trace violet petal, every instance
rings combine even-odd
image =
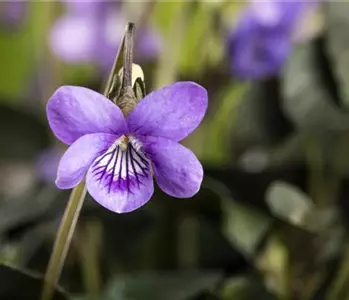
[[[128,124],[131,132],[143,135],[157,136],[170,139],[178,142],[187,136],[199,125],[203,118],[207,108],[208,99],[206,90],[199,85],[193,82],[177,82],[177,83],[164,87],[147,95],[136,107],[130,114],[127,119]]]
[[[149,160],[141,150],[129,143],[126,149],[122,149],[120,144],[115,144],[97,158],[88,170],[86,180],[87,190],[97,202],[106,208],[114,212],[121,213],[125,213],[130,212],[142,206],[150,200],[154,190],[153,179],[151,173],[151,164]]]
[[[179,198],[188,198],[193,196],[199,191],[203,178],[203,167],[193,152],[179,143],[167,139],[155,137],[143,136],[144,137],[139,137],[143,144],[146,152],[152,161],[154,169],[154,176],[159,186],[163,191],[171,196]]]
[[[83,135],[93,133],[107,133],[114,134],[118,136],[127,132],[127,125],[123,115],[119,107],[114,104],[104,96],[87,88],[71,86],[63,86],[57,90],[47,103],[47,115],[50,126],[56,137],[66,144],[71,144]]]
[[[56,182],[57,187],[61,189],[70,189],[80,183],[92,162],[115,141],[118,137],[111,134],[106,134],[96,133],[82,136],[71,145],[67,150],[59,163]]]

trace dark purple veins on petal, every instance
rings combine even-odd
[[[109,194],[117,191],[128,192],[132,194],[135,188],[139,189],[141,184],[143,184],[142,179],[150,176],[150,164],[149,160],[143,152],[136,150],[132,143],[128,144],[126,149],[123,149],[119,146],[113,147],[107,150],[104,154],[97,158],[92,167],[92,173],[96,181],[100,184],[101,188],[107,188]]]

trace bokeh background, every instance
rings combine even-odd
[[[57,165],[65,147],[56,140],[48,127],[45,111],[46,101],[60,85],[80,85],[102,92],[127,21],[136,22],[135,62],[143,67],[147,92],[180,80],[196,81],[209,91],[209,108],[203,123],[184,143],[197,154],[204,166],[205,176],[200,192],[191,199],[174,199],[157,190],[149,203],[135,212],[119,215],[102,208],[87,196],[61,278],[56,299],[151,300],[349,300],[349,294],[349,180],[349,3],[345,1],[155,1],[91,2],[56,1],[0,2],[0,299],[39,299],[42,282],[40,275],[44,274],[58,227],[70,192],[57,190],[54,183]]]

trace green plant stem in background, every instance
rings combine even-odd
[[[217,106],[215,114],[210,121],[205,124],[210,145],[210,147],[205,147],[201,157],[206,161],[220,165],[225,165],[230,162],[232,154],[227,145],[227,142],[235,130],[234,126],[236,122],[236,113],[237,107],[243,99],[243,96],[249,86],[248,84],[241,84],[236,86],[233,84],[229,84],[229,86],[220,92],[216,99],[220,101]],[[230,120],[230,124],[228,127],[226,120]]]
[[[346,170],[343,170],[343,165],[347,166],[348,164],[345,158],[346,152],[343,156],[343,150],[347,149],[347,141],[344,145],[341,141],[333,146],[334,150],[332,161],[327,162],[325,153],[318,137],[308,135],[305,147],[306,154],[310,177],[309,180],[309,193],[317,208],[326,209],[331,208],[337,196],[341,179]]]
[[[320,181],[321,182],[323,170],[323,156],[317,140],[314,136],[306,136],[304,143],[306,160],[309,171],[309,184],[308,188],[310,197],[314,202],[315,204],[319,205],[319,193],[321,198],[322,191],[319,185]]]
[[[349,244],[347,243],[340,261],[337,272],[327,294],[326,300],[339,299],[344,299],[349,300],[349,293],[347,288],[349,277]],[[331,176],[338,180],[332,184],[334,187],[337,194],[333,196],[332,201],[332,205],[337,196],[339,190],[339,186],[341,181],[346,175],[349,163],[348,157],[349,141],[347,132],[339,141],[335,151],[335,155],[333,155],[332,167],[334,171],[332,172],[337,176]]]
[[[97,297],[100,292],[101,284],[100,255],[100,251],[102,243],[102,231],[103,229],[99,219],[94,220],[89,220],[82,226],[78,228],[77,237],[72,247],[78,251],[81,260],[82,276],[85,290],[89,296],[93,297]]]
[[[349,245],[348,243],[344,252],[343,259],[341,260],[341,264],[339,267],[338,273],[336,275],[334,281],[330,287],[329,291],[324,299],[328,300],[341,299],[345,299],[344,295],[347,290],[347,284],[349,277]]]
[[[85,198],[86,194],[86,190],[84,182],[81,182],[78,186],[74,188],[69,199],[61,224],[59,228],[50,259],[44,281],[44,287],[42,293],[42,299],[47,300],[51,299],[53,294],[54,288],[59,278],[70,244],[73,235],[83,202]]]
[[[161,53],[157,67],[154,73],[154,84],[155,90],[175,81],[178,74],[179,54],[180,53],[182,36],[186,29],[185,14],[188,6],[191,2],[183,1],[179,1],[177,2],[168,2],[165,7],[167,11],[159,10],[155,9],[155,19],[160,19],[158,23],[159,27],[163,29],[162,36],[168,38],[164,40],[164,48]],[[168,18],[169,13],[174,18]]]
[[[198,266],[199,243],[199,221],[196,215],[184,213],[177,216],[177,253],[178,267],[181,269],[194,269]]]
[[[35,75],[37,78],[39,90],[38,92],[41,103],[42,101],[43,108],[46,106],[47,100],[57,86],[59,86],[61,82],[61,65],[58,60],[52,52],[49,45],[46,40],[41,37],[45,36],[49,36],[52,24],[53,24],[57,16],[57,10],[59,7],[59,3],[55,1],[44,3],[30,3],[34,8],[39,10],[43,13],[40,16],[40,29],[33,30],[32,38],[34,39],[36,47],[34,47],[36,65],[40,68],[44,65],[46,66],[39,71],[35,69]],[[41,29],[42,26],[45,29]]]
[[[44,280],[44,285],[41,297],[42,300],[48,300],[52,299],[54,288],[58,281],[61,273],[68,250],[70,246],[82,205],[86,195],[86,189],[84,181],[74,188],[69,199],[68,203],[57,234]],[[125,48],[125,41],[127,40],[132,42],[132,38],[125,39],[125,36],[133,35],[134,29],[134,23],[129,23],[126,27],[126,31],[113,65],[104,93],[105,96],[108,97],[115,81],[113,79],[115,74],[117,74],[123,63],[123,53]],[[125,57],[127,57],[126,53]]]

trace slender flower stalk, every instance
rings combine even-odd
[[[76,225],[86,194],[86,189],[84,181],[81,181],[73,190],[70,197],[62,220],[58,232],[45,276],[43,289],[41,297],[42,300],[49,300],[53,298],[54,288],[58,281],[71,241]],[[120,55],[123,50],[125,37],[121,46],[115,59],[104,93],[105,97],[108,97],[113,88],[114,83],[113,79],[115,75],[120,67]],[[129,38],[125,40],[132,44],[132,37],[134,30],[134,24],[129,23],[126,28],[126,34]],[[132,77],[132,72],[127,75]],[[132,51],[129,46],[127,48]]]
[[[59,279],[64,263],[66,256],[70,246],[71,240],[73,236],[80,213],[86,194],[86,188],[84,182],[82,182],[74,188],[71,194],[64,214],[57,234],[53,249],[45,276],[44,281],[44,285],[41,298],[43,300],[48,300],[52,299],[55,287]]]

